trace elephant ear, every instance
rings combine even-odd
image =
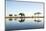
[[[19,15],[24,16],[26,15],[23,13],[19,13]]]

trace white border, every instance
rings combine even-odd
[[[4,17],[5,13],[4,15],[5,11],[4,8],[5,10],[4,4],[5,6],[5,0],[0,0],[0,31],[5,31],[5,18]],[[46,14],[45,15],[45,28],[43,29],[37,29],[25,30],[18,30],[21,31],[46,31]],[[44,2],[45,4],[45,8],[46,8],[46,0],[26,0],[24,1],[29,1],[40,2]],[[46,9],[45,9],[45,13],[46,13]]]

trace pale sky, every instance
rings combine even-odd
[[[43,13],[43,4],[41,3],[34,3],[22,2],[17,2],[13,0],[9,0],[11,1],[6,1],[6,16],[10,15],[8,14],[14,14],[12,15],[17,14],[18,16],[19,13],[23,13],[27,16],[30,16],[35,14],[33,13],[39,12]],[[41,15],[43,15],[42,13]]]

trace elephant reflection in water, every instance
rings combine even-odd
[[[22,19],[18,21],[20,22],[24,22],[25,20],[25,18],[20,18]]]

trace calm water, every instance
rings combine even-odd
[[[14,30],[25,29],[32,29],[39,28],[43,28],[43,19],[39,19],[42,21],[40,22],[34,21],[34,19],[28,18],[27,19],[26,18],[24,22],[19,22],[20,19],[14,20],[14,19],[11,21],[10,22],[7,18],[6,21],[6,29],[9,30]]]

